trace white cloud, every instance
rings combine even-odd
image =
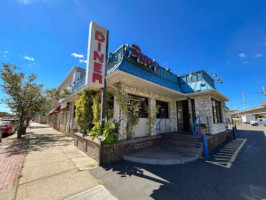
[[[30,61],[34,61],[34,59],[35,58],[26,56],[23,58]]]
[[[248,61],[244,61],[243,64],[248,64],[249,62]]]
[[[3,52],[6,54],[8,54],[8,51]]]
[[[87,60],[83,60],[81,59],[80,58],[79,63],[87,63]]]
[[[258,58],[263,56],[265,54],[257,54],[254,56]]]
[[[82,58],[84,57],[84,55],[75,53],[70,54],[75,57]]]
[[[240,53],[238,56],[242,58],[245,58],[246,57],[245,53]]]

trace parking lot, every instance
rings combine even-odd
[[[232,199],[236,200],[251,199],[262,199],[266,198],[266,162],[265,158],[266,152],[266,127],[262,126],[258,126],[254,127],[249,125],[238,125],[238,138],[246,141],[231,163],[226,167],[222,165],[218,165],[203,159],[200,159],[192,163],[182,165],[168,166],[161,166],[133,163],[134,162],[120,161],[90,170],[95,177],[102,180],[103,184],[112,194],[120,199],[196,199],[208,199],[212,200],[217,199]],[[223,156],[228,157],[228,161],[233,156],[235,151],[231,153],[229,150],[233,149],[236,144],[228,145],[233,141],[229,141],[212,152],[209,161],[217,157],[218,152],[227,152]]]

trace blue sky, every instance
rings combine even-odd
[[[137,44],[147,56],[157,59],[161,65],[170,67],[172,72],[183,74],[198,70],[203,69],[211,75],[215,72],[223,79],[223,84],[216,82],[216,87],[232,100],[232,108],[243,109],[242,90],[245,94],[247,107],[255,106],[265,99],[263,95],[258,93],[262,91],[262,86],[266,86],[266,1],[252,0],[212,1],[197,1],[193,0],[181,1],[151,1],[123,0],[119,1],[85,0],[0,0],[1,11],[0,16],[0,63],[8,63],[17,65],[24,72],[38,74],[38,82],[44,84],[46,88],[57,87],[73,66],[86,67],[85,61],[87,52],[89,25],[91,19],[109,29],[109,50],[115,50],[122,44]],[[0,107],[0,111],[8,110],[3,103]],[[1,90],[0,96],[3,97]]]

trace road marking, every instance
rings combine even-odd
[[[232,165],[238,154],[246,142],[247,140],[248,139],[238,138],[226,145],[221,149],[213,156],[213,160],[206,161],[206,162],[217,165],[223,167],[230,168]]]

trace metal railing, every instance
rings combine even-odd
[[[165,132],[166,130],[166,118],[165,117],[161,117],[161,118],[157,124],[156,125],[156,130],[160,132],[159,133],[161,133],[160,130],[161,132],[161,123],[164,118],[165,120]]]
[[[197,149],[199,147],[198,142],[198,137],[201,133],[201,127],[200,116],[197,116],[192,128],[192,131],[195,136],[196,140],[196,145]],[[198,120],[198,124],[197,122]]]

